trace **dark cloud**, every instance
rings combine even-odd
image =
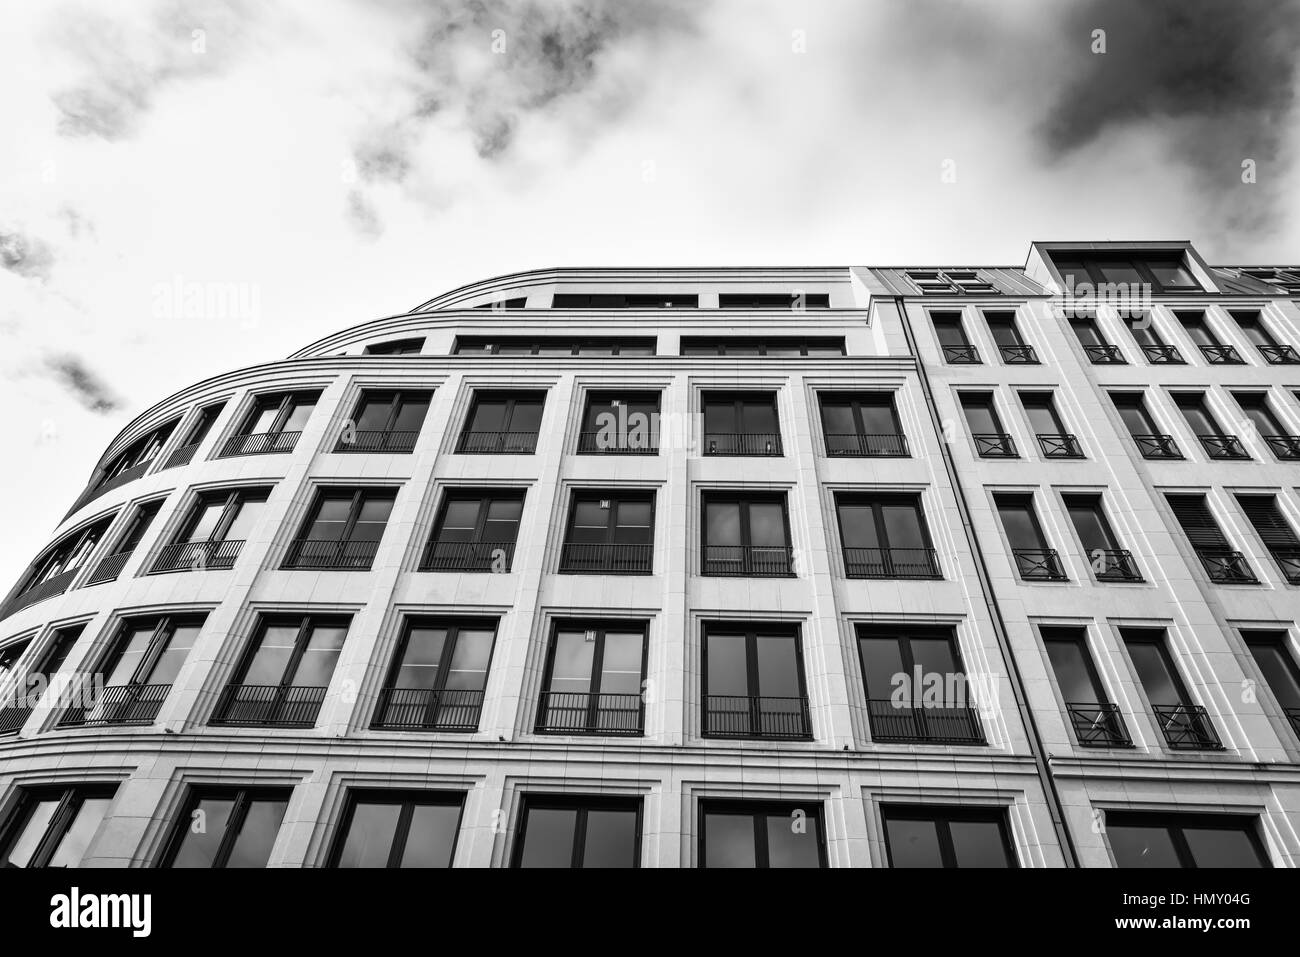
[[[54,262],[54,256],[49,246],[40,240],[16,231],[0,230],[0,267],[25,278],[48,279]]]
[[[83,406],[93,412],[101,414],[111,413],[121,408],[122,402],[103,380],[85,364],[81,357],[68,353],[47,357],[45,367],[52,377]]]

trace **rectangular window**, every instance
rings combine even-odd
[[[727,801],[710,799],[701,802],[699,815],[700,825],[699,865],[703,868],[822,868],[827,866],[822,808],[819,802],[779,802]]]
[[[1079,745],[1085,747],[1130,747],[1132,743],[1118,708],[1108,698],[1088,649],[1086,632],[1083,628],[1060,627],[1043,627],[1040,632],[1069,719]]]
[[[847,577],[854,578],[932,579],[941,577],[936,553],[929,536],[919,494],[887,494],[843,493],[835,497]]]
[[[164,499],[157,499],[151,502],[141,504],[136,507],[126,525],[109,554],[99,560],[94,570],[83,583],[83,587],[115,580],[118,576],[148,530],[161,508]]]
[[[1251,495],[1239,494],[1236,499],[1285,578],[1291,584],[1300,584],[1300,540],[1282,512],[1275,495]]]
[[[1196,435],[1208,456],[1213,459],[1250,459],[1249,454],[1237,436],[1225,433],[1210,410],[1202,393],[1177,393],[1174,397],[1175,402],[1189,426]]]
[[[233,456],[292,452],[320,396],[320,390],[262,394],[254,399],[252,406],[234,435],[230,436],[223,446],[220,455],[224,457]]]
[[[963,392],[959,398],[965,419],[978,455],[982,457],[1005,458],[1019,458],[1012,435],[1005,432],[997,412],[992,393]]]
[[[370,570],[395,501],[396,489],[356,488],[329,488],[318,491],[314,505],[298,536],[290,545],[284,567],[292,569],[309,569]]]
[[[783,309],[799,312],[805,309],[829,309],[829,293],[805,293],[799,289],[786,293],[719,293],[719,308],[724,309],[764,310],[773,309]]]
[[[248,537],[256,527],[270,492],[270,488],[243,488],[231,490],[217,490],[201,493],[183,522],[174,541],[161,549],[151,569],[151,573],[229,569],[233,566]]]
[[[1300,294],[1300,268],[1294,267],[1254,267],[1239,270],[1239,274],[1263,283],[1268,287],[1272,287],[1272,293],[1280,295],[1289,295]]]
[[[1125,320],[1135,341],[1150,364],[1186,364],[1177,347],[1168,344],[1160,337],[1150,313],[1145,313],[1135,317],[1130,317]]]
[[[1234,346],[1224,344],[1218,339],[1209,325],[1204,313],[1198,312],[1176,312],[1176,317],[1189,337],[1200,350],[1209,364],[1243,364],[1244,361]]]
[[[545,392],[517,392],[513,393],[476,393],[457,447],[457,452],[465,454],[533,454],[536,448],[545,399]]]
[[[641,823],[642,803],[640,799],[526,794],[522,799],[512,861],[514,868],[635,868],[640,866]]]
[[[383,689],[372,727],[393,730],[450,731],[475,731],[478,727],[496,633],[496,619],[458,619],[412,618],[407,620]]]
[[[1182,455],[1172,435],[1160,432],[1157,424],[1148,411],[1141,393],[1112,393],[1111,395],[1121,418],[1142,455],[1147,459],[1182,459]]]
[[[992,337],[999,350],[1003,362],[1007,364],[1037,364],[1039,360],[1034,349],[1024,341],[1016,323],[1014,313],[1010,312],[987,313],[985,317]]]
[[[242,656],[233,680],[221,693],[212,723],[218,725],[307,728],[314,726],[347,633],[349,619],[341,616],[305,615],[268,615],[260,620],[254,637]]]
[[[370,356],[389,356],[421,354],[425,341],[423,337],[394,340],[385,342],[368,344],[363,351],[363,355]]]
[[[527,298],[525,295],[520,297],[514,297],[480,304],[472,307],[476,309],[486,309],[494,311],[521,309],[526,308]]]
[[[1050,548],[1036,514],[1031,494],[994,494],[994,501],[1021,579],[1027,581],[1065,581],[1066,577],[1057,552]]]
[[[1212,582],[1223,584],[1258,584],[1257,579],[1241,552],[1233,549],[1214,517],[1205,495],[1187,494],[1167,494],[1166,499],[1178,522]]]
[[[1204,707],[1193,702],[1170,654],[1164,630],[1156,629],[1121,628],[1121,636],[1127,649],[1138,679],[1152,707],[1154,717],[1169,747],[1176,750],[1222,750],[1222,746]]]
[[[652,292],[648,293],[555,293],[552,300],[552,308],[563,309],[625,309],[698,308],[698,294],[679,292]]]
[[[66,659],[84,630],[84,624],[57,629],[36,660],[23,677],[25,682],[16,680],[11,690],[12,698],[0,703],[0,734],[15,733],[23,727],[44,694],[60,673]]]
[[[1142,577],[1130,552],[1121,547],[1106,516],[1101,496],[1097,494],[1064,494],[1062,498],[1085,552],[1086,559],[1098,581],[1117,581],[1142,582]]]
[[[882,810],[889,866],[895,868],[1016,868],[1018,864],[1010,838],[1005,811],[997,808],[882,805]]]
[[[1149,286],[1151,292],[1158,295],[1202,292],[1202,288],[1187,266],[1183,252],[1173,252],[1156,254],[1136,252],[1131,254],[1125,253],[1081,255],[1077,253],[1066,253],[1052,256],[1054,264],[1070,289],[1083,285],[1093,286],[1121,284],[1128,288],[1128,295],[1136,299],[1141,293],[1141,286]],[[1083,297],[1085,293],[1078,291],[1074,295]]]
[[[893,393],[883,392],[847,393],[820,393],[819,400],[821,419],[827,454],[836,457],[906,457],[909,453],[907,442],[895,405]]]
[[[1293,346],[1281,344],[1271,332],[1258,311],[1232,311],[1231,315],[1245,336],[1266,360],[1271,364],[1300,364],[1300,354]]]
[[[1243,630],[1242,637],[1273,695],[1295,734],[1300,737],[1300,669],[1291,650],[1286,631],[1276,630]]]
[[[213,426],[224,409],[226,404],[224,400],[201,408],[179,446],[170,454],[163,468],[171,468],[189,464],[202,443],[210,433]]]
[[[1226,814],[1199,815],[1175,813],[1171,814],[1119,811],[1106,811],[1104,829],[1118,868],[1266,868],[1271,866],[1258,835],[1256,818]]]
[[[801,640],[797,626],[719,622],[704,625],[703,732],[706,737],[769,739],[812,739],[812,728],[803,668]]]
[[[465,794],[453,792],[418,791],[353,790],[348,793],[347,803],[328,866],[334,868],[448,868],[452,865]]]
[[[702,572],[707,576],[760,577],[791,577],[794,573],[785,495],[745,495],[709,493],[703,499],[704,519],[702,550]]]
[[[833,337],[766,337],[762,338],[742,337],[698,337],[684,336],[681,340],[680,348],[682,356],[757,356],[780,357],[811,356],[815,357],[842,356],[846,354],[844,339]]]
[[[1286,461],[1300,459],[1300,435],[1290,434],[1272,408],[1266,393],[1233,393],[1234,398],[1258,433],[1269,446],[1276,458]]]
[[[1000,291],[991,283],[981,277],[976,270],[951,269],[943,270],[918,270],[905,270],[908,280],[924,295],[996,294]]]
[[[775,393],[719,393],[704,393],[702,400],[704,436],[704,451],[706,455],[745,456],[782,456],[783,452]]]
[[[283,788],[240,788],[204,787],[192,789],[174,826],[172,837],[158,866],[166,868],[266,868],[292,792]],[[201,820],[203,827],[194,826]]]
[[[654,493],[624,490],[581,490],[574,493],[560,561],[560,572],[571,574],[651,574],[654,544]]]
[[[1092,364],[1127,364],[1124,356],[1118,346],[1107,342],[1098,329],[1095,319],[1091,318],[1070,319],[1070,324],[1087,357]]]
[[[964,329],[960,313],[932,313],[932,320],[943,357],[948,364],[981,364],[978,351],[968,338]]]
[[[656,354],[656,339],[652,337],[554,337],[550,336],[530,337],[491,337],[457,336],[453,350],[454,355],[547,356],[652,356]]]
[[[660,396],[658,392],[592,392],[587,395],[578,447],[579,454],[653,455],[658,453],[660,433]]]
[[[978,703],[971,693],[953,629],[901,626],[858,626],[857,643],[864,679],[872,739],[881,743],[983,744],[985,740],[977,711]]]
[[[445,571],[506,573],[511,570],[525,494],[523,490],[513,489],[486,490],[456,489],[445,494],[429,543],[426,547],[419,566],[421,571]]]
[[[404,391],[368,390],[363,393],[351,418],[345,422],[334,452],[349,452],[409,453],[414,449],[431,400],[431,393],[427,391]]]
[[[1020,392],[1019,397],[1035,435],[1044,458],[1084,458],[1081,446],[1074,434],[1068,432],[1055,406],[1052,392]]]
[[[49,787],[22,789],[15,808],[0,833],[0,868],[75,868],[80,866],[92,841],[100,829],[116,789],[116,785],[79,785],[70,787]]]
[[[547,659],[536,729],[540,733],[641,735],[643,730],[644,712],[644,687],[647,651],[647,625],[643,622],[611,621],[560,621],[555,624]]]

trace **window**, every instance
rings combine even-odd
[[[794,337],[773,337],[757,338],[735,337],[686,337],[681,340],[681,356],[757,356],[780,357],[807,356],[819,357],[830,356],[842,356],[846,354],[843,338],[827,337],[814,338]]]
[[[395,500],[396,490],[389,488],[328,488],[319,491],[314,505],[296,540],[291,543],[284,568],[318,569],[369,570],[375,557]]]
[[[409,453],[414,449],[431,400],[431,393],[424,391],[367,391],[362,394],[351,419],[346,422],[335,447],[334,452],[372,452]]]
[[[524,491],[512,489],[488,490],[457,489],[445,495],[434,529],[419,566],[422,571],[510,572],[524,501]]]
[[[1172,435],[1161,433],[1155,421],[1150,414],[1140,393],[1113,393],[1112,398],[1123,422],[1144,458],[1149,459],[1182,459],[1182,455]]]
[[[1148,286],[1156,294],[1190,293],[1201,292],[1202,288],[1187,267],[1182,252],[1169,253],[1097,254],[1082,255],[1066,253],[1052,256],[1055,265],[1070,290],[1083,285],[1093,286],[1118,284]],[[1134,289],[1129,295],[1135,297],[1140,294]],[[1086,293],[1076,292],[1080,297]]]
[[[1016,868],[1018,864],[1011,842],[1005,812],[998,808],[882,805],[882,813],[889,866],[895,868]]]
[[[640,866],[641,820],[641,800],[633,798],[574,797],[525,794],[522,800],[512,862],[514,868],[635,868]]]
[[[350,792],[329,865],[334,868],[450,868],[453,860],[464,798],[463,794],[450,792],[359,790]]]
[[[895,405],[893,393],[877,392],[861,393],[821,393],[820,398],[820,411],[827,454],[836,457],[906,457],[909,453],[908,446]]]
[[[1020,392],[1019,397],[1035,435],[1044,458],[1083,458],[1083,453],[1076,436],[1067,431],[1063,422],[1056,409],[1052,392]]]
[[[959,313],[945,313],[932,313],[932,319],[941,351],[946,362],[950,364],[979,364],[981,360],[977,349],[968,339]]]
[[[1242,632],[1243,639],[1273,695],[1296,735],[1300,737],[1300,669],[1290,648],[1286,631],[1250,630]]]
[[[1070,324],[1091,364],[1126,364],[1126,360],[1118,346],[1107,342],[1101,334],[1094,319],[1090,318],[1072,319]]]
[[[160,510],[164,500],[157,499],[136,507],[111,552],[99,561],[82,586],[87,586],[115,580],[137,547]]]
[[[553,295],[552,308],[575,309],[621,309],[698,308],[698,294],[678,292],[663,292],[661,293],[557,293]]]
[[[1300,584],[1300,540],[1282,512],[1275,495],[1251,495],[1239,494],[1236,499],[1285,578],[1291,584]]]
[[[781,456],[783,453],[775,393],[705,393],[702,398],[704,426],[704,451],[706,455],[749,456]]]
[[[95,486],[96,493],[101,494],[143,475],[160,452],[179,420],[174,420],[147,432],[114,457],[105,467]],[[84,504],[85,498],[79,504]]]
[[[1035,350],[1023,340],[1015,320],[1014,313],[1008,312],[986,313],[986,320],[992,337],[998,348],[1003,361],[1008,364],[1037,364],[1038,360]]]
[[[0,649],[0,688],[4,687],[6,681],[16,669],[16,665],[30,645],[30,640],[20,640],[6,645]]]
[[[1132,743],[1118,708],[1108,699],[1088,649],[1086,633],[1083,628],[1043,627],[1040,633],[1071,725],[1080,747],[1130,747]]]
[[[1300,437],[1289,433],[1272,409],[1266,393],[1233,393],[1234,397],[1259,435],[1269,446],[1277,459],[1284,460],[1300,459]]]
[[[90,844],[98,832],[116,790],[116,785],[79,785],[67,787],[22,789],[16,805],[0,834],[0,868],[76,868],[82,864]]]
[[[1118,868],[1211,868],[1234,867],[1263,868],[1271,866],[1257,833],[1255,818],[1225,814],[1204,815],[1109,811],[1105,815],[1105,831]]]
[[[243,488],[230,490],[215,490],[200,494],[173,542],[161,549],[151,569],[153,573],[190,570],[229,569],[233,566],[246,540],[256,527],[270,492],[270,488]]]
[[[900,626],[859,626],[857,632],[858,649],[864,678],[872,739],[881,743],[984,744],[983,732],[953,629]]]
[[[798,312],[804,309],[829,309],[829,293],[807,293],[800,290],[793,290],[787,293],[720,293],[718,299],[720,309],[743,309],[750,310],[787,309]]]
[[[390,730],[477,731],[498,622],[494,619],[446,619],[412,618],[407,620],[384,686],[372,726]]]
[[[454,355],[555,356],[652,356],[656,354],[656,339],[652,337],[492,337],[458,336],[453,351]]]
[[[1211,581],[1222,584],[1256,584],[1257,580],[1241,552],[1233,549],[1217,523],[1204,495],[1188,494],[1167,494],[1166,498],[1173,513]]]
[[[1100,494],[1065,494],[1062,498],[1083,548],[1088,562],[1097,580],[1105,582],[1142,582],[1142,577],[1130,552],[1126,549],[1121,548],[1106,516]]]
[[[989,393],[968,393],[960,393],[960,402],[977,454],[981,457],[1008,458],[1019,458],[1012,436],[1004,430],[995,406],[993,395]]]
[[[1197,346],[1210,364],[1243,364],[1244,360],[1233,346],[1223,344],[1215,335],[1209,326],[1203,312],[1177,312],[1175,314],[1187,334]]]
[[[705,800],[700,803],[700,835],[699,864],[703,868],[822,868],[827,866],[821,804],[817,801],[772,803],[766,802]]]
[[[0,703],[0,734],[15,733],[22,728],[47,690],[54,690],[56,677],[61,672],[62,666],[84,630],[84,624],[57,629],[33,665],[29,668],[23,680],[14,682],[4,701]],[[11,667],[17,664],[17,658],[11,660]]]
[[[546,394],[538,392],[519,392],[515,393],[476,393],[464,428],[456,451],[467,454],[533,454],[536,447]]]
[[[592,392],[587,396],[578,446],[579,454],[595,454],[654,455],[659,451],[660,421],[660,397],[658,392]]]
[[[368,344],[363,351],[363,355],[372,356],[386,356],[418,354],[422,352],[425,340],[423,337],[418,337]]]
[[[67,535],[43,553],[29,569],[0,611],[1,618],[44,599],[62,594],[66,591],[105,535],[115,516],[111,515],[99,519]]]
[[[31,640],[19,640],[8,644],[0,649],[0,734],[16,733],[25,722],[32,710],[26,706],[26,688],[22,686],[18,666],[31,644]],[[10,678],[14,679],[11,687]]]
[[[981,278],[977,270],[949,269],[947,270],[906,270],[907,279],[924,295],[995,294],[1000,291],[991,283]]]
[[[103,676],[104,686],[101,696],[90,706],[73,706],[63,711],[60,726],[150,725],[154,722],[198,636],[206,615],[182,615],[178,616],[154,616],[124,619],[100,661],[92,670]]]
[[[1223,750],[1205,708],[1193,702],[1171,658],[1163,629],[1121,629],[1121,636],[1127,649],[1138,679],[1152,708],[1154,717],[1169,747],[1176,750]]]
[[[1022,580],[1029,581],[1065,581],[1066,577],[1056,550],[1049,547],[1034,508],[1032,494],[994,494],[994,501],[1015,561],[1016,567]]]
[[[704,517],[702,569],[705,576],[789,577],[794,575],[793,560],[784,495],[739,495],[710,493],[704,497]]]
[[[1176,347],[1168,344],[1161,338],[1150,315],[1145,313],[1135,317],[1129,317],[1126,322],[1135,341],[1150,364],[1186,364]]]
[[[174,827],[173,834],[159,866],[167,868],[266,868],[289,802],[291,790],[276,788],[204,788],[192,789]],[[194,826],[201,820],[203,827]]]
[[[763,626],[737,622],[706,623],[704,630],[703,732],[706,737],[773,739],[812,739],[812,729],[804,676],[800,634],[797,626],[783,625]]]
[[[536,727],[538,733],[642,734],[644,707],[643,690],[647,656],[646,626],[644,622],[608,621],[560,621],[555,624],[549,649]]]
[[[572,574],[650,574],[652,570],[654,530],[654,492],[581,490],[574,493],[560,561],[560,572]]]
[[[1294,267],[1257,267],[1240,269],[1240,274],[1273,287],[1278,294],[1287,295],[1300,294],[1300,268]]]
[[[270,615],[261,619],[254,637],[242,656],[233,681],[222,691],[212,723],[220,725],[309,728],[314,726],[345,639],[349,622],[346,617],[309,615],[296,616]]]
[[[1300,364],[1300,354],[1293,346],[1280,343],[1270,331],[1258,311],[1232,311],[1231,315],[1245,336],[1266,360],[1272,364]]]
[[[170,454],[163,468],[171,468],[189,464],[200,445],[206,438],[225,407],[225,400],[201,408],[179,446]]]
[[[481,304],[474,306],[475,309],[489,309],[495,311],[510,309],[522,309],[526,307],[527,299],[526,295],[519,297],[514,297]]]
[[[847,577],[854,578],[928,579],[941,577],[936,553],[929,536],[919,494],[873,494],[846,493],[835,496]]]
[[[320,396],[320,391],[302,391],[259,395],[236,432],[222,447],[221,456],[282,453],[293,451],[297,441]]]

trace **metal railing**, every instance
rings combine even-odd
[[[1231,435],[1199,434],[1197,437],[1209,457],[1213,459],[1250,459],[1249,454],[1237,436]]]
[[[1084,345],[1085,353],[1092,364],[1127,364],[1119,347],[1113,344]]]
[[[57,574],[39,585],[34,586],[15,596],[0,609],[0,619],[41,601],[64,593],[81,569],[80,566]]]
[[[614,434],[612,443],[608,433],[604,431],[584,431],[579,434],[578,454],[641,455],[653,455],[659,452],[658,434],[643,434],[635,431],[628,432],[619,431]]]
[[[378,705],[371,727],[384,730],[472,731],[477,730],[484,699],[484,690],[454,689],[434,690],[430,689],[386,688],[381,690]]]
[[[1177,348],[1171,345],[1141,345],[1142,350],[1148,361],[1152,364],[1186,364]]]
[[[1036,435],[1042,454],[1048,458],[1084,458],[1081,447],[1074,434],[1066,433],[1041,433]]]
[[[1125,549],[1095,549],[1088,553],[1088,557],[1098,581],[1118,581],[1139,582],[1143,580],[1130,551]],[[1099,557],[1102,568],[1097,567]]]
[[[734,456],[783,456],[781,437],[779,433],[727,433],[705,432],[703,448],[705,455]]]
[[[365,430],[361,431],[345,431],[340,437],[334,448],[335,453],[409,453],[413,451],[419,436],[419,431],[377,430]]]
[[[101,479],[98,483],[84,490],[77,498],[65,517],[69,516],[85,505],[109,492],[141,477],[147,472],[154,459],[139,463],[110,478]]]
[[[1180,750],[1223,750],[1222,745],[1204,707],[1197,705],[1178,704],[1174,705],[1153,705],[1154,715],[1169,747]]]
[[[425,547],[419,566],[420,571],[510,572],[515,548],[515,542],[443,542],[431,540]]]
[[[1271,554],[1288,583],[1295,584],[1300,584],[1300,549],[1279,549],[1271,549]]]
[[[227,540],[173,543],[162,548],[151,569],[151,573],[182,571],[224,570],[232,568],[244,544],[244,540]]]
[[[379,540],[321,540],[299,539],[291,543],[285,562],[284,568],[304,570],[338,569],[351,570],[369,570],[379,547]]]
[[[950,364],[979,364],[980,360],[977,348],[971,344],[965,345],[942,345],[942,352],[946,362]]]
[[[764,739],[811,739],[812,727],[807,697],[785,697],[706,695],[703,702],[704,734],[710,737],[755,738]]]
[[[535,453],[538,437],[538,431],[465,431],[460,435],[456,451],[462,454],[531,454]]]
[[[112,581],[118,577],[133,553],[133,549],[108,556],[101,560],[83,583],[83,587]]]
[[[197,442],[177,448],[169,455],[161,469],[166,469],[188,465],[192,460],[197,450],[200,446],[202,442]]]
[[[154,722],[173,685],[133,685],[106,687],[98,700],[90,707],[70,707],[64,710],[58,722],[60,727],[79,726],[133,725],[148,725]]]
[[[1210,364],[1244,364],[1244,361],[1235,347],[1231,345],[1199,345],[1200,350]]]
[[[900,704],[891,699],[867,699],[872,740],[885,743],[985,744],[985,740],[977,711],[966,703],[943,702],[929,705]]]
[[[1067,703],[1065,706],[1079,744],[1084,747],[1132,747],[1132,742],[1117,706],[1109,703]]]
[[[1039,360],[1033,347],[1027,344],[1013,344],[1011,345],[1000,345],[999,349],[1003,362],[1007,364],[1038,364]]]
[[[599,694],[568,692],[543,692],[540,697],[536,731],[543,733],[576,733],[640,735],[643,731],[644,701],[641,694]]]
[[[34,710],[30,705],[11,705],[0,708],[0,735],[16,733],[22,728]]]
[[[872,434],[858,433],[826,433],[825,438],[828,457],[908,457],[909,451],[906,436],[900,433]]]
[[[937,579],[941,577],[936,550],[932,548],[903,548],[845,547],[844,554],[847,577],[870,579]]]
[[[1300,459],[1300,436],[1294,435],[1267,435],[1263,437],[1279,460],[1291,460]]]
[[[788,546],[749,546],[705,545],[703,557],[703,574],[707,576],[732,577],[790,577],[794,576],[793,561],[793,549]]]
[[[1030,581],[1061,581],[1067,580],[1055,549],[1035,549],[1013,548],[1012,552],[1021,578]]]
[[[981,457],[991,457],[1014,458],[1018,456],[1012,436],[1006,433],[972,433],[972,439],[975,443],[977,454]]]
[[[625,574],[650,574],[652,570],[653,543],[631,544],[599,543],[566,543],[562,546],[560,566],[560,573]]]
[[[1211,581],[1226,584],[1256,584],[1258,581],[1242,553],[1235,550],[1197,548],[1196,553]]]
[[[314,726],[327,691],[326,687],[298,686],[268,686],[233,684],[223,689],[211,724],[233,726],[308,728]]]
[[[1300,364],[1300,354],[1292,345],[1258,345],[1257,349],[1269,364]]]
[[[231,436],[222,447],[219,457],[227,457],[249,455],[285,453],[292,452],[301,433],[300,431],[243,434]]]
[[[1179,459],[1183,458],[1173,437],[1167,434],[1133,434],[1132,437],[1144,458],[1149,459]]]

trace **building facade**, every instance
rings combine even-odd
[[[1300,269],[1208,266],[1189,243],[1037,243],[1022,267],[542,270],[485,281],[320,340],[288,358],[211,378],[161,401],[125,428],[0,611],[0,858],[18,866],[1021,866],[1293,866],[1300,851],[1300,497]]]

